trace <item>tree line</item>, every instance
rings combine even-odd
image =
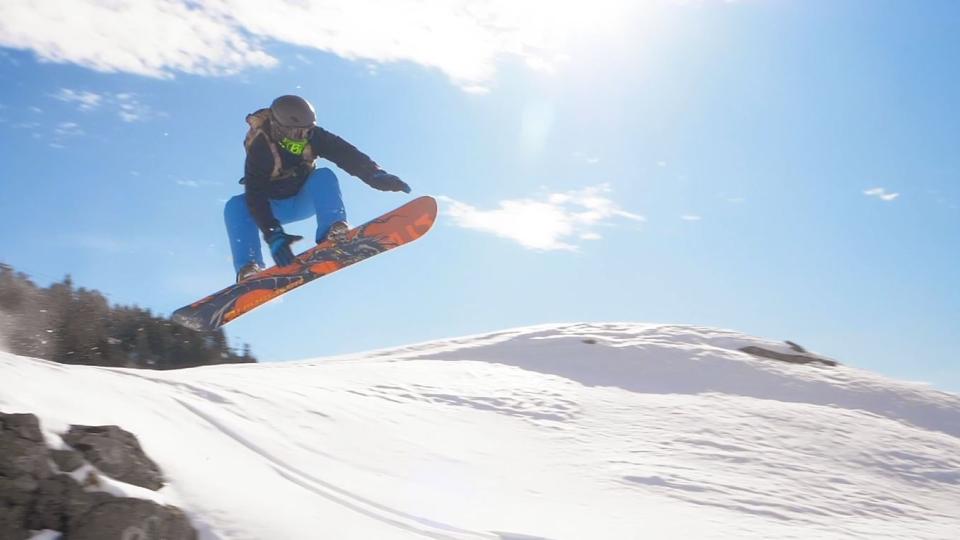
[[[99,291],[75,287],[69,275],[62,281],[45,288],[37,286],[27,275],[15,271],[8,265],[0,263],[0,346],[13,353],[69,364],[155,369],[172,369],[215,364],[256,362],[247,344],[240,353],[231,348],[222,329],[210,332],[196,332],[136,306],[112,306]]]

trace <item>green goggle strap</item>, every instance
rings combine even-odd
[[[308,141],[307,139],[292,139],[285,137],[279,142],[282,147],[292,154],[297,155],[301,155],[304,151]]]

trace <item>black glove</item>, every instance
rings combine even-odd
[[[382,191],[401,191],[406,193],[410,193],[411,189],[408,185],[395,175],[389,173],[380,169],[364,182],[375,189]]]
[[[274,261],[279,267],[289,266],[295,261],[295,257],[290,246],[297,241],[302,240],[303,236],[292,235],[285,233],[280,225],[275,225],[269,229],[264,235],[264,239],[269,246]]]

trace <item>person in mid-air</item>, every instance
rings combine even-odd
[[[409,193],[411,188],[398,177],[383,170],[365,154],[346,141],[316,125],[316,115],[313,107],[304,97],[285,95],[274,100],[269,108],[261,109],[247,116],[249,127],[244,143],[246,154],[243,183],[246,192],[227,201],[224,212],[225,221],[238,283],[265,269],[257,231],[261,231],[277,266],[291,265],[295,259],[291,245],[303,237],[285,233],[281,225],[316,216],[317,226],[315,239],[318,244],[328,239],[335,242],[343,239],[349,228],[337,177],[329,168],[315,168],[314,161],[318,158],[325,158],[375,189]]]

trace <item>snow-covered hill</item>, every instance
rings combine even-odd
[[[0,411],[36,413],[54,446],[68,424],[115,424],[134,432],[171,481],[161,497],[185,509],[206,539],[430,538],[445,539],[824,538],[960,538],[960,397],[916,384],[898,382],[841,365],[795,364],[760,358],[738,350],[749,345],[789,354],[786,344],[708,328],[633,324],[575,324],[533,327],[348,356],[291,363],[221,366],[171,372],[149,372],[61,365],[4,354],[0,355]]]

